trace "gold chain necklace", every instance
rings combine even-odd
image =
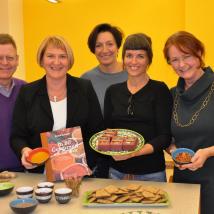
[[[173,118],[175,122],[175,123],[178,127],[185,128],[183,127],[188,127],[194,124],[194,123],[197,119],[201,111],[207,106],[214,91],[214,82],[213,82],[210,88],[210,90],[207,96],[202,103],[200,107],[192,116],[188,123],[184,124],[183,124],[180,122],[179,121],[178,115],[177,111],[179,103],[178,100],[178,95],[177,92],[174,100],[173,114]]]

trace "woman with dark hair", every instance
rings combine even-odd
[[[203,43],[190,33],[184,31],[180,31],[170,36],[165,43],[164,51],[164,55],[167,61],[172,67],[179,77],[177,86],[172,89],[172,93],[174,98],[174,103],[171,130],[174,138],[174,143],[170,145],[168,150],[172,152],[175,148],[184,147],[194,150],[196,152],[190,162],[192,163],[174,167],[173,182],[192,183],[201,184],[201,214],[209,214],[213,213],[214,189],[214,172],[213,168],[214,164],[214,143],[213,138],[214,122],[212,117],[214,113],[214,75],[212,69],[209,67],[205,67],[203,59],[205,52]]]
[[[99,63],[99,65],[82,75],[82,78],[89,79],[92,83],[95,90],[97,94],[102,111],[103,111],[104,99],[106,88],[113,84],[127,80],[127,72],[124,71],[121,63],[117,61],[118,52],[122,42],[123,37],[123,33],[119,28],[106,23],[96,25],[90,34],[88,40],[88,46],[90,50],[96,57]]]
[[[152,61],[153,56],[151,39],[147,35],[140,33],[127,36],[124,44],[122,54],[124,66],[128,73],[128,80],[124,82],[113,85],[108,88],[106,92],[104,108],[104,119],[106,128],[123,128],[135,131],[143,135],[145,139],[145,144],[140,150],[129,155],[114,156],[109,160],[110,166],[109,173],[109,177],[115,179],[130,179],[139,180],[162,181],[166,181],[165,164],[163,150],[169,146],[171,138],[170,131],[170,126],[172,102],[172,98],[169,90],[163,82],[156,81],[149,78],[147,71]]]

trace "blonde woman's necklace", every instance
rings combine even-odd
[[[65,88],[61,93],[54,93],[56,94],[49,92],[51,91],[48,92],[49,98],[51,101],[56,102],[60,101],[66,97],[67,91]]]
[[[54,103],[55,102],[57,102],[57,96],[53,96]]]

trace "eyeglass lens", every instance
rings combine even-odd
[[[2,62],[4,59],[8,62],[12,62],[16,60],[16,56],[0,56],[0,61]]]

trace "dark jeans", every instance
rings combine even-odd
[[[122,173],[112,168],[110,168],[109,171],[109,178],[113,179],[122,180],[126,179],[129,180],[138,180],[149,181],[166,182],[166,174],[165,170],[163,171],[152,173],[140,175],[133,175]]]

